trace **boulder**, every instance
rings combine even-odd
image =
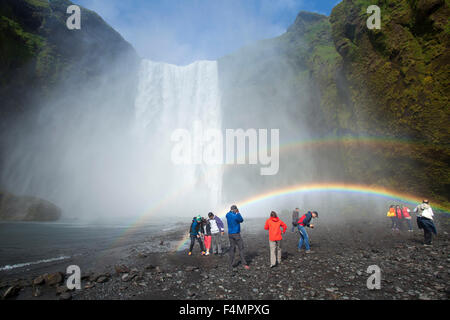
[[[115,272],[118,274],[129,273],[130,271],[130,270],[127,266],[123,265],[117,265],[113,268],[115,268]]]
[[[52,203],[48,201],[34,197],[24,196],[16,196],[10,193],[0,192],[0,220],[5,221],[38,221],[42,222],[49,221],[57,221],[61,216],[61,209]]]
[[[64,277],[63,273],[59,272],[55,272],[57,273],[53,273],[46,275],[45,279],[45,283],[50,286],[54,286],[63,282],[64,278]]]
[[[67,292],[61,294],[59,299],[62,300],[71,300],[72,298],[72,297],[71,293]]]
[[[47,274],[39,276],[33,280],[33,285],[41,285],[45,283],[45,277],[48,275]]]
[[[5,292],[2,297],[4,299],[9,299],[18,295],[21,289],[20,287],[16,286],[10,286]]]

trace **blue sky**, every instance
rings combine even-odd
[[[73,2],[96,12],[128,41],[135,47],[141,57],[153,60],[183,65],[199,60],[214,60],[234,51],[245,45],[261,39],[270,38],[282,34],[294,21],[298,12],[302,10],[311,11],[329,15],[332,9],[341,0],[72,0]]]

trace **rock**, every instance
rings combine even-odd
[[[108,281],[109,279],[109,277],[105,276],[101,276],[95,281],[98,283],[104,283]]]
[[[42,293],[40,287],[32,287],[32,293],[33,297],[40,297]]]
[[[95,287],[95,283],[88,282],[85,286],[85,287],[83,288],[88,289]]]
[[[148,265],[148,267],[147,265],[145,269],[147,270],[151,270],[155,269],[155,266],[153,265]]]
[[[58,295],[71,291],[66,287],[68,286],[58,286],[56,289],[56,294]]]
[[[188,290],[187,293],[188,296],[191,297],[195,296],[196,294],[194,291],[190,290]]]
[[[63,273],[59,272],[55,272],[57,273],[48,274],[45,278],[45,283],[50,286],[53,286],[59,284],[64,281],[64,277]]]
[[[118,274],[126,273],[129,273],[130,271],[128,267],[124,265],[116,265],[115,267],[114,265],[115,271]]]
[[[72,297],[71,293],[67,292],[63,293],[62,293],[59,298],[61,300],[71,300],[72,298]]]
[[[126,273],[128,274],[124,274],[121,279],[123,280],[121,281],[128,282],[134,279],[137,275],[138,274],[129,273],[131,274]]]
[[[403,290],[399,287],[395,287],[396,292],[398,293],[402,293],[405,291]]]
[[[16,286],[10,286],[5,292],[2,297],[4,299],[9,299],[18,295],[21,289],[20,287]]]
[[[39,276],[33,280],[33,285],[41,285],[45,283],[45,278],[47,275],[48,274]]]
[[[422,294],[419,295],[419,300],[430,300],[430,299],[427,295],[422,293]]]
[[[185,271],[190,272],[191,272],[198,269],[198,267],[192,266],[186,266]]]
[[[144,253],[140,252],[138,255],[138,258],[144,259],[142,258],[147,258],[147,255]]]

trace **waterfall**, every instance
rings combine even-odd
[[[177,129],[189,130],[194,146],[193,150],[204,145],[202,133],[195,129],[195,125],[200,124],[203,129],[221,129],[221,111],[217,61],[198,61],[186,66],[180,66],[143,60],[140,68],[138,89],[135,104],[135,119],[134,134],[138,143],[141,156],[140,170],[143,178],[149,181],[147,191],[154,192],[157,197],[167,197],[167,194],[160,194],[161,191],[168,192],[179,191],[176,201],[188,202],[193,207],[188,210],[212,210],[220,204],[222,188],[222,169],[220,165],[193,164],[177,166],[170,160],[172,146],[171,135]],[[203,216],[208,212],[199,211]]]

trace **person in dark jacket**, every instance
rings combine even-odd
[[[240,234],[240,224],[244,221],[236,205],[232,205],[230,210],[226,216],[228,226],[228,230],[230,246],[230,264],[234,269],[235,265],[234,263],[236,247],[239,249],[240,258],[243,265],[246,270],[250,269],[246,261],[244,253],[244,244]]]
[[[311,253],[309,240],[308,235],[305,228],[306,227],[314,228],[314,226],[311,222],[312,218],[317,218],[319,214],[315,211],[311,212],[309,211],[301,217],[298,221],[298,229],[300,233],[300,238],[298,246],[298,250],[300,251],[303,245],[304,242],[306,251],[307,254]]]
[[[299,208],[295,208],[295,209],[292,214],[292,231],[293,233],[298,226],[299,214]]]
[[[201,249],[201,254],[205,256],[205,251],[201,237],[202,232],[203,234],[202,225],[202,219],[200,215],[198,216],[193,218],[189,231],[191,241],[188,255],[192,255],[192,250],[194,246],[196,240],[198,241]]]
[[[210,253],[211,241],[212,235],[211,230],[211,226],[209,220],[202,218],[202,225],[204,237],[204,243],[206,250],[205,256],[206,255],[207,257]]]

